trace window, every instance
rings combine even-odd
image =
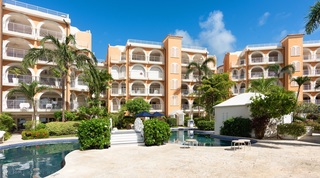
[[[300,47],[298,46],[292,46],[291,49],[291,56],[300,56]]]
[[[170,52],[171,55],[169,56],[178,58],[179,56],[179,52],[178,48],[174,46],[175,47],[171,47],[171,52],[170,50],[171,54]]]
[[[299,61],[295,61],[291,63],[295,68],[295,71],[298,72],[300,71],[300,62]]]
[[[298,86],[297,82],[293,81],[294,78],[297,78],[295,77],[291,79],[291,86]]]
[[[176,73],[174,74],[179,73],[179,65],[176,63],[172,63],[171,65],[171,69],[170,72],[172,73]]]
[[[172,79],[171,82],[171,89],[175,89],[174,90],[178,88],[179,84],[178,86],[178,79]]]
[[[176,95],[174,95],[170,97],[171,99],[170,105],[174,106],[178,105],[178,96]]]

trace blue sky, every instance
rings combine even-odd
[[[203,0],[199,1],[183,0],[156,0],[152,1],[142,0],[133,1],[131,0],[110,0],[96,1],[74,0],[21,0],[19,1],[70,14],[71,25],[77,27],[81,30],[91,30],[93,41],[93,48],[92,50],[100,61],[104,61],[106,57],[107,49],[108,44],[113,45],[124,45],[128,39],[136,39],[161,42],[168,34],[179,35],[184,36],[183,43],[188,44],[206,47],[211,55],[216,55],[218,59],[218,65],[222,64],[223,58],[225,53],[244,49],[246,45],[251,44],[277,43],[288,34],[300,33],[304,33],[305,17],[316,0],[216,0]],[[316,30],[312,35],[305,35],[304,40],[319,40],[320,30]]]

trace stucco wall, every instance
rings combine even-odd
[[[238,117],[242,116],[244,118],[250,118],[250,112],[249,107],[245,106],[228,106],[224,107],[221,107],[215,108],[215,133],[216,135],[220,135],[220,127],[223,126],[223,122],[228,119],[232,117]]]

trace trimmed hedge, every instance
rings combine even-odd
[[[252,126],[252,122],[249,118],[235,117],[236,118],[231,118],[223,122],[223,126],[221,128],[221,132],[220,130],[221,135],[236,136],[245,137],[249,137],[251,136]]]
[[[79,127],[80,122],[74,121],[69,121],[67,122],[51,122],[46,124],[46,128],[49,132],[50,136],[68,135],[75,134],[77,133],[78,125]]]
[[[78,128],[78,132],[77,134],[79,141],[81,150],[94,149],[101,149],[110,147],[110,137],[111,139],[110,123],[109,119],[90,119],[92,120],[88,120],[82,121]]]
[[[167,118],[166,121],[169,125],[171,127],[176,127],[177,125],[177,119],[175,118]]]
[[[47,138],[49,137],[49,133],[48,130],[44,129],[41,129],[37,130],[28,130],[24,131],[21,133],[22,137],[23,140],[36,139]]]
[[[197,127],[199,128],[197,129],[204,130],[214,130],[215,123],[214,121],[200,120],[202,121],[198,121]]]
[[[282,124],[277,126],[277,130],[278,134],[283,135],[283,134],[290,135],[296,137],[300,136],[306,133],[306,129],[304,125],[303,124],[291,123],[289,124]]]
[[[150,119],[145,121],[144,122],[144,131],[143,129],[144,135],[144,141],[146,146],[161,145],[162,145],[169,140],[171,133],[170,126],[166,122],[158,120],[159,119]]]

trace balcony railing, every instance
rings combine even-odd
[[[42,37],[46,37],[45,36],[51,35],[60,40],[62,40],[63,34],[60,32],[47,29],[40,29],[40,33],[38,34]]]
[[[162,106],[161,108],[161,104],[151,104],[151,110],[161,110]]]
[[[112,88],[111,93],[112,94],[119,94],[119,89],[117,88]]]
[[[52,86],[61,87],[61,80],[60,78],[46,77],[40,77],[40,81],[39,83],[43,85],[47,85]]]
[[[273,71],[269,71],[268,74],[269,77],[275,77],[276,75],[277,74]]]
[[[145,90],[146,92],[145,88],[134,88],[131,90],[131,94],[145,94]]]
[[[62,109],[62,101],[41,101],[41,100],[40,98],[39,108],[42,109]]]
[[[149,56],[149,61],[154,62],[162,62],[162,57],[160,56]]]
[[[263,77],[263,72],[251,72],[251,78],[256,78]]]
[[[137,61],[145,61],[145,55],[136,54],[132,54],[131,59]]]
[[[262,63],[263,61],[263,57],[252,57],[251,59],[252,63]]]
[[[304,54],[303,57],[304,60],[310,60],[311,59],[311,55],[309,54]]]
[[[149,90],[149,94],[161,94],[162,93],[162,89],[160,88],[150,88]]]
[[[240,75],[240,79],[245,79],[245,75]]]
[[[182,58],[182,64],[189,64],[189,59],[187,58]]]
[[[240,93],[245,93],[245,90],[247,89],[243,88],[240,88]]]
[[[181,89],[182,96],[183,95],[188,95],[189,94],[189,90],[187,89]]]
[[[239,79],[239,76],[238,75],[234,75],[233,74],[232,79],[237,80]]]
[[[278,62],[278,56],[270,56],[269,58],[269,62]]]
[[[311,85],[310,84],[307,84],[303,85],[303,90],[311,90]]]
[[[12,83],[16,84],[21,83],[31,83],[32,81],[32,76],[30,75],[20,75],[18,76],[14,74],[8,74],[8,83]]]
[[[316,99],[315,102],[315,104],[320,104],[320,99]]]
[[[189,110],[190,108],[189,109],[189,104],[182,104],[182,110]]]
[[[12,57],[21,58],[25,58],[23,57],[27,54],[28,50],[24,49],[14,48],[8,47],[6,50],[6,52],[7,56]]]
[[[26,25],[12,22],[9,22],[8,25],[8,31],[18,32],[21,33],[26,34],[30,34],[31,36],[32,32],[32,27],[30,25]]]
[[[316,54],[316,59],[319,60],[320,58],[320,54]]]
[[[316,69],[315,71],[315,75],[320,75],[320,69]]]
[[[310,74],[309,70],[303,70],[303,75],[309,75]]]
[[[31,101],[29,100],[23,100],[9,99],[5,102],[7,103],[7,108],[5,109],[31,109],[32,107]]]
[[[68,14],[56,11],[41,7],[29,4],[26,3],[13,0],[3,0],[4,3],[6,3],[21,7],[29,9],[38,11],[49,14],[53,15],[58,16],[69,18],[69,15]]]

